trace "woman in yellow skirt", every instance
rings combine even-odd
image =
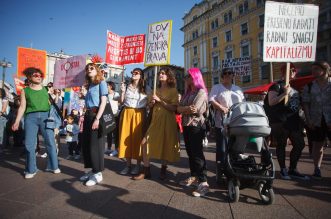
[[[144,164],[144,171],[133,179],[137,179],[151,178],[149,159],[152,158],[162,160],[162,166],[160,176],[161,179],[165,179],[166,173],[167,163],[179,161],[180,157],[180,148],[177,130],[177,125],[175,116],[175,112],[178,104],[178,93],[176,89],[176,79],[170,68],[162,68],[158,74],[159,80],[158,87],[155,94],[151,99],[149,106],[152,107],[152,117],[151,122],[142,143],[141,149],[142,149]]]
[[[140,170],[141,155],[140,157],[140,145],[144,135],[143,130],[144,124],[146,120],[146,107],[148,100],[146,92],[146,88],[145,84],[143,71],[139,68],[135,68],[132,72],[132,76],[130,84],[126,87],[124,83],[122,83],[121,88],[121,98],[120,100],[123,104],[124,108],[120,115],[119,136],[119,158],[126,158],[127,163],[125,168],[120,172],[121,175],[125,175],[130,173],[133,175],[137,175]],[[132,158],[137,160],[137,165],[133,168],[131,168],[131,162]]]

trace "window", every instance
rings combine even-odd
[[[214,29],[218,28],[218,19],[217,18],[211,22],[211,29],[214,30]]]
[[[241,24],[241,35],[245,35],[248,34],[248,23],[243,23],[245,24]]]
[[[258,42],[258,54],[261,58],[263,55],[263,36],[261,37],[259,37]]]
[[[219,77],[214,77],[213,80],[213,85],[215,85],[219,83]]]
[[[264,14],[260,15],[259,16],[259,27],[264,27]]]
[[[218,69],[218,56],[214,56],[213,59],[213,69]]]
[[[212,40],[213,48],[216,48],[217,46],[217,41],[218,43],[217,37],[214,37]]]
[[[260,68],[261,74],[261,79],[269,79],[270,71],[270,66],[267,64],[263,64],[263,66],[262,64]]]
[[[233,58],[232,51],[231,49],[230,51],[226,51],[225,55],[226,59],[232,59]]]
[[[197,68],[198,67],[198,63],[194,63],[193,66],[195,68]]]
[[[192,38],[194,39],[198,38],[198,31],[197,30],[193,32],[192,33]]]
[[[240,4],[239,7],[239,15],[242,15],[244,12],[244,8],[242,4]]]
[[[225,41],[228,42],[232,41],[232,31],[230,30],[228,31],[226,31],[225,34]]]
[[[264,5],[264,0],[259,0],[255,1],[257,2],[257,7],[260,7]]]
[[[245,75],[247,76],[242,76],[242,82],[245,83],[249,83],[251,80],[250,75]]]
[[[246,0],[244,3],[244,12],[248,12],[248,1]]]
[[[226,12],[224,15],[224,23],[228,23],[229,22],[228,18],[228,14]]]
[[[249,48],[249,44],[247,44],[242,46],[241,47],[241,57],[243,57],[250,56]]]
[[[197,54],[197,46],[194,46],[193,49],[194,56],[198,55]]]
[[[197,19],[197,15],[194,15],[192,20],[193,20]]]
[[[232,20],[232,13],[231,9],[228,13],[229,21],[230,23]]]

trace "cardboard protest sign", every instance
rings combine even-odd
[[[112,31],[107,31],[107,36],[106,57],[105,62],[110,64],[117,65],[121,65],[139,63],[143,62],[144,58],[145,40],[145,35],[141,34],[129,36],[125,36],[123,37],[111,32]]]
[[[146,49],[144,65],[146,66],[161,65],[166,65],[170,64],[170,50],[171,46],[172,24],[172,20],[167,20],[165,21],[159,22],[152,24],[149,25],[146,45]]]
[[[21,91],[24,87],[25,89],[25,85],[24,81],[16,77],[14,77],[14,81],[16,89],[17,96],[18,95],[22,94],[21,93]]]
[[[87,56],[85,55],[79,55],[81,56],[76,56],[65,59],[55,61],[54,72],[54,80],[53,84],[54,88],[60,89],[81,86],[85,83],[85,72],[86,60]]]
[[[317,6],[306,4],[295,4],[279,2],[266,1],[265,8],[264,42],[263,55],[263,61],[268,62],[301,62],[314,61],[315,59],[319,9]]]
[[[30,67],[34,67],[40,69],[45,75],[46,77],[46,51],[20,47],[18,47],[17,60],[17,77],[25,77],[22,72],[27,68]]]
[[[251,75],[252,71],[251,66],[251,58],[249,57],[241,57],[243,58],[238,58],[228,59],[222,60],[221,67],[222,65],[222,69],[227,68],[228,68],[232,69],[236,76],[244,76]]]

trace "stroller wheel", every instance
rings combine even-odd
[[[273,204],[275,197],[275,196],[274,192],[272,188],[267,188],[269,187],[271,187],[266,184],[267,183],[263,181],[258,184],[258,191],[262,201],[265,204]]]
[[[239,201],[239,197],[240,193],[239,186],[235,181],[234,179],[229,179],[228,184],[228,190],[229,198],[230,202],[237,202]]]

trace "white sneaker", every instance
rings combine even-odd
[[[48,156],[46,152],[39,157],[43,158],[47,158],[47,156]]]
[[[113,152],[112,151],[111,149],[107,149],[104,153],[105,154],[109,156],[111,156],[109,155]]]
[[[34,173],[25,173],[25,177],[24,175],[25,179],[30,179],[34,177],[36,175],[37,171]]]
[[[92,175],[86,183],[85,185],[88,186],[92,186],[96,185],[96,184],[101,182],[103,179],[102,173],[100,172],[97,173]]]
[[[133,168],[131,170],[131,175],[136,175],[140,173],[140,164],[138,164]]]
[[[197,190],[192,193],[193,196],[198,197],[205,196],[209,191],[209,186],[207,182],[204,182],[200,183]]]
[[[203,147],[208,147],[208,138],[206,136],[203,140]]]
[[[54,170],[48,169],[44,170],[47,172],[51,172],[55,174],[61,173],[61,170],[58,168]]]
[[[118,151],[116,150],[112,151],[109,155],[109,156],[113,156],[113,157],[118,155]]]
[[[90,176],[92,176],[93,175],[92,171],[90,171],[86,173],[81,177],[80,176],[80,181],[84,182],[88,180]]]
[[[74,156],[74,160],[79,160],[80,159],[80,155],[78,154]]]

